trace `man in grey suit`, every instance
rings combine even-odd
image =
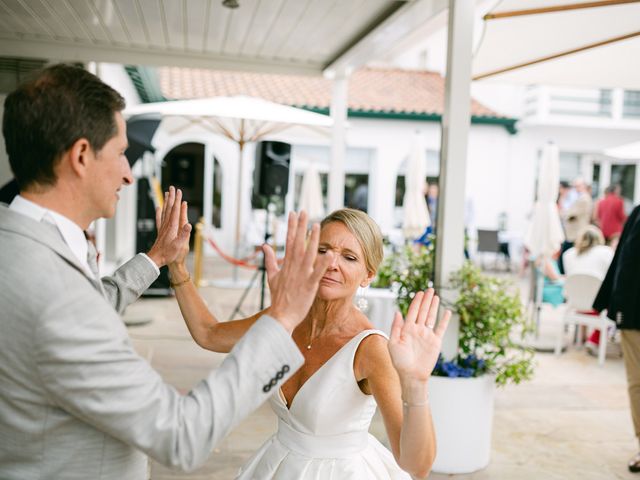
[[[58,65],[48,68],[10,94],[5,101],[3,129],[9,160],[21,194],[8,206],[0,206],[0,263],[4,271],[0,283],[0,479],[142,479],[147,477],[147,454],[163,464],[191,471],[205,461],[217,441],[260,404],[304,362],[290,334],[307,313],[330,257],[316,259],[319,228],[314,224],[309,242],[305,244],[306,216],[290,215],[286,257],[281,270],[269,270],[272,298],[271,315],[261,318],[219,367],[185,396],[167,384],[133,349],[119,313],[155,280],[158,267],[171,262],[188,241],[190,230],[180,192],[170,188],[162,212],[158,214],[159,239],[147,256],[137,256],[102,283],[95,272],[95,251],[85,241],[83,232],[96,218],[113,216],[120,188],[133,180],[124,152],[127,146],[122,97],[92,74],[74,66]]]

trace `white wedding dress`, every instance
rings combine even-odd
[[[348,342],[317,371],[307,380],[295,396],[289,410],[281,390],[272,395],[269,401],[278,418],[278,432],[264,443],[241,470],[237,479],[250,480],[410,480],[410,476],[399,468],[390,451],[367,431],[377,406],[372,396],[362,393],[356,381],[353,370],[353,364],[356,351],[361,341],[370,334],[387,335],[377,330],[367,330],[358,334]]]

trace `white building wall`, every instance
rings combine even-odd
[[[119,92],[125,99],[127,107],[141,103],[140,98],[136,89],[122,65],[118,64],[104,63],[99,63],[95,68],[95,72],[101,79],[104,82]]]

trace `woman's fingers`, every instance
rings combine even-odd
[[[424,297],[424,292],[421,291],[416,293],[410,305],[405,318],[405,325],[410,324],[415,324],[417,319],[420,306]]]
[[[421,325],[426,325],[431,306],[434,300],[434,289],[430,288],[425,291],[421,302],[416,321],[416,324]]]
[[[440,300],[438,296],[432,296],[432,300],[428,306],[428,313],[425,325],[429,328],[434,328],[437,320],[437,315],[439,307]]]
[[[435,333],[438,337],[442,338],[444,335],[448,326],[451,316],[451,311],[447,309],[444,313],[438,324],[437,328],[435,329]]]

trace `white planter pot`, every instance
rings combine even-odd
[[[490,459],[495,380],[493,374],[474,378],[431,377],[429,381],[429,395],[437,442],[437,454],[432,470],[439,473],[453,474],[470,473],[485,468],[489,463]]]

